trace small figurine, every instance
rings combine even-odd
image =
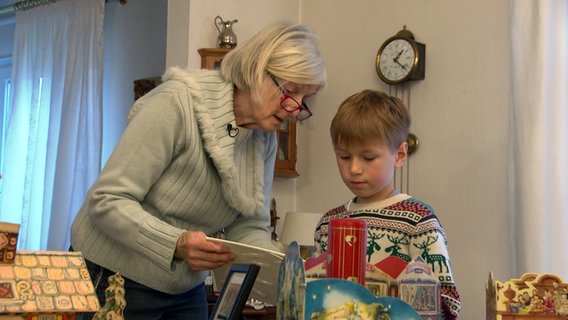
[[[124,309],[126,306],[126,301],[124,298],[125,292],[124,285],[125,281],[123,277],[118,273],[109,276],[108,281],[109,285],[105,290],[105,295],[106,299],[105,304],[92,318],[94,320],[124,320],[123,313]]]

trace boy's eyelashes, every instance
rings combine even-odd
[[[347,160],[356,157],[358,157],[363,160],[368,161],[372,161],[379,157],[378,155],[369,155],[357,156],[346,154],[336,153],[337,157],[338,157],[343,160]]]

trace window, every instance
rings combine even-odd
[[[0,175],[3,172],[5,155],[5,147],[8,121],[10,113],[11,89],[11,57],[7,57],[3,58],[0,58]],[[2,192],[2,181],[0,177],[0,195]]]

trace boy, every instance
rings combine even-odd
[[[367,277],[381,263],[395,256],[409,262],[419,255],[428,263],[441,286],[441,307],[443,319],[457,319],[460,311],[460,298],[452,276],[444,231],[433,210],[429,205],[406,194],[399,193],[394,186],[394,170],[400,168],[407,157],[407,139],[410,123],[410,114],[400,99],[378,91],[365,90],[349,97],[340,106],[331,124],[330,131],[339,172],[345,185],[354,193],[355,197],[347,203],[329,211],[322,217],[316,228],[315,234],[316,256],[326,251],[328,243],[328,224],[331,219],[347,217],[366,220],[367,226]]]

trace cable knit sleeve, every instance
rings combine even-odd
[[[142,203],[146,195],[167,168],[182,146],[184,139],[184,113],[179,105],[172,100],[172,95],[160,94],[149,98],[153,103],[144,103],[144,99],[135,105],[140,110],[130,122],[101,174],[91,191],[88,199],[90,208],[89,215],[92,222],[107,235],[123,245],[147,257],[164,268],[170,268],[176,241],[183,230],[174,226],[152,215],[152,208],[145,208]]]

